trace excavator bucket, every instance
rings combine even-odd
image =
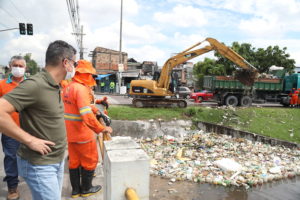
[[[242,69],[241,70],[237,70],[234,75],[235,79],[239,80],[241,83],[247,86],[252,86],[254,84],[256,77],[257,79],[258,72],[254,70]]]

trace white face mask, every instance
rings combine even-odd
[[[71,72],[67,71],[67,73],[64,79],[64,80],[68,80],[74,77],[75,73],[75,69],[73,65],[72,67],[72,71]]]
[[[25,72],[25,68],[17,67],[12,66],[11,72],[14,77],[23,77]]]

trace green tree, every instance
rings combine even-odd
[[[27,68],[27,72],[29,72],[31,76],[32,75],[33,75],[40,71],[40,69],[37,64],[36,61],[35,62],[32,58],[31,60],[31,54],[26,54],[24,57],[24,58],[26,62]]]
[[[215,59],[205,58],[204,61],[196,63],[194,66],[193,71],[193,73],[196,77],[197,81],[196,85],[198,85],[201,89],[203,86],[203,79],[205,75],[224,75],[226,74],[224,66],[222,64],[218,64]]]
[[[255,49],[250,45],[252,44],[244,43],[240,45],[238,42],[233,42],[232,46],[230,48],[247,60],[247,61],[253,65],[255,64],[253,64],[255,61]],[[215,56],[219,59],[217,59],[217,63],[223,65],[225,69],[226,73],[226,75],[232,75],[234,71],[235,71],[237,66],[230,60],[224,57],[220,54],[217,52],[215,52]]]
[[[292,73],[294,71],[295,65],[295,61],[296,60],[288,58],[291,56],[287,53],[286,52],[287,48],[285,47],[282,49],[279,48],[279,46],[270,46],[265,49],[259,48],[255,53],[255,58],[257,62],[256,66],[260,73],[267,73],[269,72],[269,68],[274,65],[277,66],[283,67],[288,73]]]
[[[270,46],[265,49],[261,48],[256,49],[249,44],[245,43],[240,44],[234,41],[231,48],[240,55],[244,58],[255,67],[258,69],[259,73],[269,73],[269,69],[272,65],[283,67],[286,71],[290,73],[294,70],[295,66],[295,60],[288,58],[291,56],[286,52],[287,48],[280,49],[279,46],[273,46],[275,47]],[[223,57],[219,54],[215,52],[215,56],[218,58],[217,63],[224,65],[227,74],[230,75],[234,72],[236,68],[233,63],[229,60]]]

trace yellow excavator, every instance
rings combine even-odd
[[[156,80],[132,80],[130,84],[130,94],[133,98],[132,102],[135,107],[178,107],[183,108],[187,106],[187,102],[183,99],[179,99],[175,98],[177,94],[170,87],[170,82],[172,70],[176,66],[196,57],[213,50],[217,51],[218,53],[232,61],[234,63],[244,71],[247,77],[236,78],[245,84],[249,86],[249,79],[254,79],[258,73],[257,74],[257,69],[248,62],[241,56],[231,49],[215,39],[211,38],[206,38],[205,40],[194,45],[182,52],[168,59],[163,66],[159,78]],[[193,49],[201,44],[206,41],[210,44],[210,45],[194,50]],[[251,84],[254,80],[250,82]]]

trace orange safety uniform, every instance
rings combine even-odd
[[[12,90],[20,84],[18,83],[13,81],[12,78],[12,74],[11,74],[8,76],[9,77],[0,81],[0,97],[1,97]],[[11,113],[11,116],[17,125],[20,126],[19,117],[19,116],[18,112],[15,112]],[[24,78],[25,80],[25,75]]]
[[[91,104],[91,99],[90,92],[91,88],[95,82],[92,77],[96,72],[91,63],[87,61],[80,60],[76,69],[76,73],[72,81],[63,91],[63,98],[65,109],[65,118],[67,133],[68,144],[69,160],[69,169],[75,169],[81,166],[86,170],[93,170],[96,168],[98,160],[98,156],[96,140],[94,133],[99,134],[104,128],[96,118],[96,117],[92,111]]]
[[[296,89],[292,94],[290,101],[290,105],[297,105],[298,101],[298,93],[299,93]]]
[[[60,83],[61,88],[63,89],[64,88],[68,86],[66,85],[70,85],[68,84],[72,81],[70,80],[62,80]]]
[[[300,105],[300,87],[298,90],[298,102],[297,103],[299,107]]]

